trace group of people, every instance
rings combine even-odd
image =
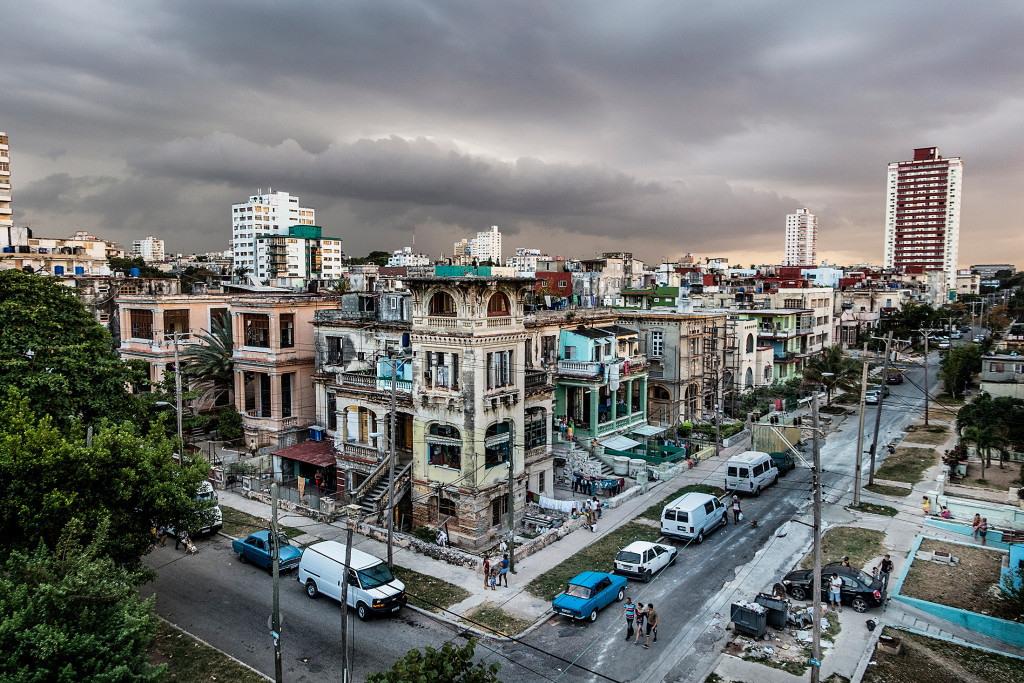
[[[591,498],[593,499],[582,501],[582,509],[578,508],[574,505],[572,512],[573,519],[576,519],[583,515],[586,515],[588,524],[592,532],[596,532],[596,526],[597,520],[602,516],[602,506],[595,496]]]
[[[183,545],[187,554],[195,554],[198,550],[187,532],[182,531],[174,533],[175,543],[175,550],[178,550]],[[153,537],[152,547],[158,545],[162,547],[165,546],[167,537],[171,532],[165,524],[154,524],[151,530]]]
[[[986,540],[988,529],[987,518],[983,518],[978,514],[976,514],[972,523],[973,530],[972,537],[976,539],[980,539],[982,545],[986,545]]]
[[[508,587],[508,583],[509,557],[507,552],[503,552],[502,561],[491,564],[489,558],[485,556],[483,562],[484,585],[485,590],[490,589],[496,591],[498,586]]]
[[[649,648],[653,633],[653,642],[657,643],[657,628],[659,619],[652,603],[648,603],[646,607],[641,603],[633,604],[631,598],[627,597],[619,618],[625,617],[627,625],[626,641],[633,639],[634,644],[638,644],[641,636],[645,636],[644,648]],[[634,621],[636,625],[636,634],[634,639]]]

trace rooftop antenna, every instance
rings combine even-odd
[[[416,233],[415,225],[413,225],[412,228],[412,243],[413,251],[415,251],[415,231]]]

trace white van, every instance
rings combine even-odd
[[[203,481],[197,489],[196,501],[204,503],[213,503],[209,507],[205,508],[201,513],[203,517],[201,527],[198,533],[217,533],[223,527],[223,517],[221,509],[219,507],[219,500],[217,494],[212,485],[209,481]]]
[[[664,536],[702,543],[705,535],[719,526],[725,526],[728,521],[728,511],[718,498],[710,494],[695,492],[689,492],[666,505],[661,515],[661,532]]]
[[[759,495],[762,490],[778,480],[778,470],[769,454],[764,452],[752,451],[746,451],[730,458],[726,464],[726,471],[725,488],[732,491]]]
[[[385,562],[376,557],[353,548],[350,559],[351,565],[347,572],[348,580],[347,605],[356,609],[359,619],[366,621],[373,613],[386,614],[397,612],[407,601],[404,584],[393,576]],[[342,581],[346,574],[345,567],[346,545],[335,541],[324,541],[308,546],[304,551],[298,567],[297,578],[310,598],[315,598],[321,593],[341,602]]]

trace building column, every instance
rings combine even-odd
[[[599,408],[600,392],[592,389],[590,391],[590,409],[589,422],[592,435],[596,437],[599,429]]]

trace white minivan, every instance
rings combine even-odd
[[[747,451],[731,457],[727,462],[725,485],[726,490],[759,495],[762,490],[778,480],[778,470],[769,454],[764,452],[752,451]]]
[[[390,614],[398,611],[407,601],[404,584],[393,576],[386,563],[377,557],[353,548],[350,557],[350,566],[347,572],[348,587],[347,605],[356,609],[359,618],[365,621],[373,614]],[[341,602],[342,581],[346,575],[345,566],[346,545],[335,541],[324,541],[308,546],[304,551],[298,567],[297,578],[310,598],[315,598],[321,593]]]
[[[719,526],[725,526],[728,521],[728,513],[726,508],[718,498],[709,494],[697,492],[688,492],[664,507],[661,519],[661,532],[664,536],[702,543],[705,535]]]

